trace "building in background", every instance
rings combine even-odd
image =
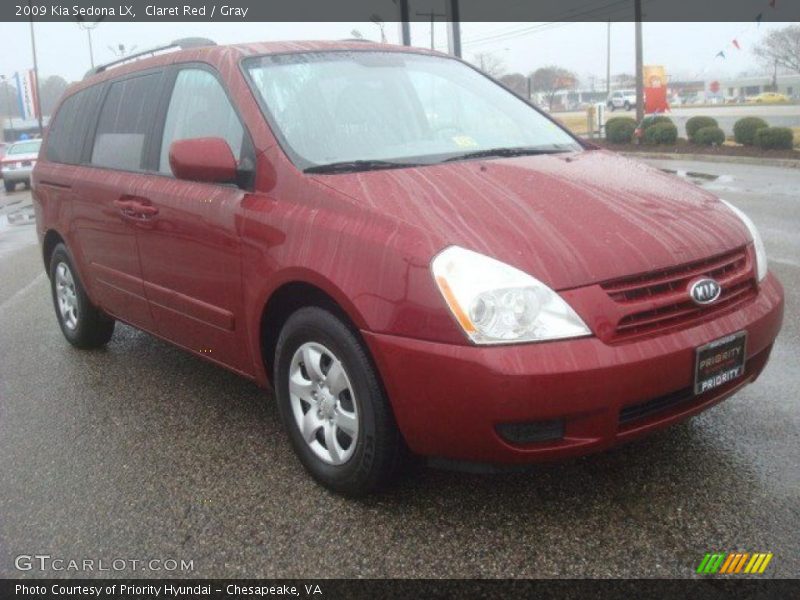
[[[775,91],[794,99],[800,99],[800,74],[779,74],[776,79],[777,89],[773,89],[773,75],[737,77],[739,78],[719,78],[719,92],[726,100],[741,99],[758,95],[764,92]]]

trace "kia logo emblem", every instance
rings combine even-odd
[[[703,305],[712,303],[718,299],[722,291],[721,286],[714,280],[709,278],[705,278],[694,281],[689,288],[689,294],[694,302],[698,304]]]

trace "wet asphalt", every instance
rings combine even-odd
[[[646,439],[593,456],[504,475],[468,475],[416,466],[382,494],[358,501],[335,496],[312,482],[290,451],[269,393],[242,379],[127,326],[119,326],[107,349],[88,352],[69,347],[57,326],[32,225],[8,225],[8,198],[0,195],[0,553],[0,577],[36,576],[359,577],[690,577],[707,551],[773,552],[774,556],[764,577],[800,577],[800,407],[800,291],[800,170],[664,161],[658,166],[720,177],[696,179],[749,213],[763,231],[773,270],[783,282],[787,296],[785,323],[768,367],[758,382],[702,415]],[[129,561],[120,572],[17,571],[16,556],[34,554],[77,560]],[[192,571],[132,570],[130,560],[192,560]],[[27,191],[14,193],[26,205]]]

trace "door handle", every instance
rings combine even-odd
[[[132,195],[124,195],[113,202],[119,209],[123,217],[136,220],[146,220],[151,218],[158,214],[159,210],[149,199]]]

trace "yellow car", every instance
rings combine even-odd
[[[766,104],[784,103],[789,102],[789,98],[783,94],[772,92],[765,92],[748,99],[748,102],[755,103],[768,103]]]

